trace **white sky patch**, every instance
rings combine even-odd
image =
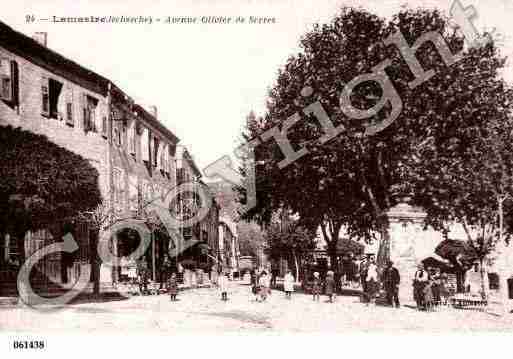
[[[233,151],[236,146],[246,116],[252,108],[260,115],[265,109],[265,99],[268,90],[275,80],[278,68],[284,64],[288,56],[297,52],[300,37],[316,22],[328,22],[342,5],[361,6],[381,16],[389,17],[405,3],[412,6],[437,7],[448,12],[452,2],[447,0],[325,0],[321,1],[307,0],[300,2],[289,0],[206,1],[110,0],[41,0],[35,1],[23,0],[9,3],[2,11],[1,20],[28,35],[38,31],[48,32],[48,47],[110,79],[142,104],[155,105],[159,108],[159,119],[181,139],[183,144],[188,146],[200,168]],[[41,19],[56,16],[150,16],[163,18],[167,16],[255,16],[276,17],[276,24],[232,24],[228,25],[214,24],[205,25],[167,24],[138,25],[128,24],[68,24],[39,21],[33,24],[25,24],[25,16],[31,14]],[[479,16],[475,22],[478,29],[495,27],[504,36],[504,55],[513,55],[513,3],[509,0],[461,0],[464,6],[475,5]],[[504,76],[513,81],[513,72],[509,67]]]

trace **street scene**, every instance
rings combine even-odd
[[[513,329],[513,30],[511,1],[418,0],[400,1],[331,0],[321,4],[246,4],[236,11],[227,7],[152,3],[143,17],[132,3],[133,14],[116,15],[111,1],[92,4],[80,13],[33,15],[19,4],[0,18],[0,333],[47,333],[265,333],[362,332],[366,333],[509,332]],[[44,0],[41,9],[51,8],[52,0]]]
[[[443,306],[432,312],[420,312],[415,309],[415,304],[412,300],[398,310],[386,306],[367,307],[355,296],[339,296],[334,303],[328,303],[327,296],[321,296],[320,302],[314,302],[311,296],[297,293],[289,302],[282,291],[274,291],[265,303],[255,302],[249,286],[234,283],[230,289],[228,301],[221,301],[219,291],[213,287],[181,292],[177,302],[171,302],[167,295],[143,297],[136,296],[126,300],[76,304],[59,311],[45,313],[28,308],[0,309],[2,330],[57,333],[64,331],[79,331],[89,333],[100,331],[109,332],[118,331],[135,333],[139,332],[152,333],[215,333],[221,331],[232,332],[263,333],[285,332],[289,333],[330,332],[372,332],[376,333],[417,331],[424,332],[471,332],[476,330],[491,331],[511,330],[513,323],[511,315],[506,318],[500,318],[500,304],[492,303],[485,311],[458,310]]]

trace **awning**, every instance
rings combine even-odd
[[[426,258],[421,261],[425,268],[433,267],[435,268],[439,268],[442,272],[447,273],[452,273],[456,272],[456,268],[452,265],[446,260],[442,260],[444,259],[439,257],[435,254],[434,255]]]
[[[459,240],[454,240],[448,239],[443,241],[435,248],[434,252],[441,257],[445,259],[451,260],[455,260],[458,256],[462,256],[468,260],[472,260],[478,256],[475,251],[472,247],[467,241]]]

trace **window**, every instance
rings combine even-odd
[[[89,96],[90,95],[83,94],[82,101],[83,115],[83,119],[84,131],[89,132],[89,131],[93,132],[97,132],[96,121],[96,113],[98,105],[98,100],[93,97]]]
[[[74,125],[73,110],[73,90],[71,86],[67,86],[66,97],[66,124],[73,126]]]
[[[114,168],[113,171],[113,182],[114,190],[113,188],[114,200],[114,204],[115,208],[117,211],[121,211],[123,209],[122,204],[123,206],[123,190],[122,171],[118,168]]]
[[[135,121],[132,121],[128,131],[128,138],[129,152],[132,154],[136,154],[136,125]]]
[[[42,100],[42,115],[46,117],[57,119],[59,118],[58,107],[59,99],[63,86],[63,84],[53,79],[50,79],[46,77],[43,77],[41,86]]]
[[[113,141],[116,146],[121,147],[122,145],[122,134],[120,128],[114,124],[113,135]]]
[[[49,116],[50,111],[49,106],[49,90],[48,83],[44,78],[42,86],[42,114],[46,116]]]
[[[166,154],[168,150],[166,144],[162,144],[162,148],[160,154],[160,162],[161,170],[165,172],[168,172],[168,168],[166,158]]]
[[[129,193],[128,191],[129,199],[129,206],[130,210],[135,211],[138,209],[138,193],[137,176],[131,175],[130,174],[129,181]]]
[[[108,117],[104,116],[102,118],[102,135],[103,137],[107,137],[107,118]]]
[[[160,142],[158,138],[156,137],[154,137],[154,145],[153,150],[154,150],[152,154],[153,156],[152,161],[154,166],[158,168],[160,164],[159,161],[159,148]]]
[[[141,157],[143,161],[149,161],[149,135],[150,137],[149,131],[147,128],[143,128],[142,132],[141,143],[141,152],[142,156]]]
[[[12,108],[19,106],[19,75],[18,66],[16,61],[12,61],[8,59],[0,59],[0,98],[8,104]]]
[[[152,189],[151,185],[149,181],[143,179],[142,182],[141,187],[141,192],[142,196],[143,204],[144,205],[148,204],[152,199]]]
[[[1,82],[1,96],[3,100],[8,101],[12,101],[12,79],[11,64],[9,60],[5,59],[0,59]]]

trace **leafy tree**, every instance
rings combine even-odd
[[[237,225],[237,231],[240,254],[243,256],[248,256],[257,257],[258,255],[259,249],[263,248],[264,244],[264,234],[261,228],[257,223],[253,222],[240,221]]]
[[[48,229],[58,238],[62,232],[65,224],[70,222],[81,212],[93,210],[101,201],[101,196],[98,184],[98,172],[86,159],[51,142],[44,136],[9,126],[0,128],[0,153],[2,153],[2,162],[0,166],[0,228],[2,232],[12,234],[17,240],[22,262],[25,258],[24,247],[24,240],[26,232],[30,230]]]
[[[267,244],[267,252],[270,257],[278,259],[283,258],[290,260],[294,263],[295,273],[295,278],[298,279],[300,271],[300,265],[306,254],[315,249],[315,233],[301,226],[297,221],[284,226],[279,224],[272,224],[267,230],[265,236]]]
[[[493,252],[498,241],[503,239],[504,234],[510,231],[513,208],[511,201],[507,201],[513,192],[513,119],[510,112],[513,93],[502,81],[482,84],[489,89],[500,88],[500,91],[488,91],[485,95],[494,97],[481,99],[486,102],[494,101],[498,107],[483,114],[476,114],[476,116],[487,116],[484,120],[468,127],[454,129],[444,137],[438,136],[438,142],[431,138],[417,149],[415,158],[422,156],[423,162],[411,161],[409,171],[416,178],[415,201],[428,209],[427,223],[447,233],[450,222],[461,223],[467,236],[467,241],[480,263],[483,292],[486,292],[484,286],[485,269],[484,262]]]
[[[466,134],[467,141],[461,143],[462,148],[471,144],[473,138],[480,135],[472,128],[485,124],[490,113],[497,113],[502,107],[498,103],[504,96],[505,86],[495,86],[497,70],[505,64],[492,45],[477,49],[463,49],[463,39],[448,24],[447,18],[437,10],[415,9],[404,8],[388,22],[366,10],[344,7],[329,24],[317,25],[301,38],[301,52],[291,57],[279,72],[276,82],[269,93],[267,112],[263,119],[254,121],[246,127],[246,138],[255,138],[296,113],[302,118],[286,133],[296,151],[303,147],[309,153],[282,169],[277,165],[284,157],[275,141],[266,141],[256,148],[256,159],[263,166],[257,166],[256,175],[258,206],[246,216],[268,219],[271,210],[287,207],[298,213],[302,221],[313,227],[320,224],[333,263],[336,264],[336,245],[342,225],[346,228],[350,237],[372,240],[377,232],[381,241],[378,262],[383,263],[389,255],[390,242],[388,210],[407,196],[412,196],[421,179],[409,173],[411,161],[424,161],[425,152],[415,158],[415,153],[429,141],[444,141],[455,127]],[[346,84],[361,74],[369,73],[387,58],[390,62],[385,71],[397,92],[402,104],[400,115],[387,127],[371,136],[360,136],[370,125],[382,123],[395,109],[390,103],[368,120],[354,120],[348,117],[340,106],[340,96]],[[383,41],[399,31],[410,46],[425,33],[436,32],[442,36],[452,54],[460,53],[462,59],[449,67],[442,59],[436,47],[430,43],[423,44],[415,53],[423,69],[435,71],[431,78],[411,88],[408,84],[415,79],[397,47],[385,45]],[[314,101],[319,101],[335,126],[343,125],[345,130],[329,142],[323,143],[319,140],[325,134],[317,119],[311,114],[307,116],[301,111]],[[351,98],[353,106],[360,109],[370,109],[381,99],[382,91],[374,82],[367,81],[354,88]],[[305,85],[314,89],[311,97],[303,96]]]

